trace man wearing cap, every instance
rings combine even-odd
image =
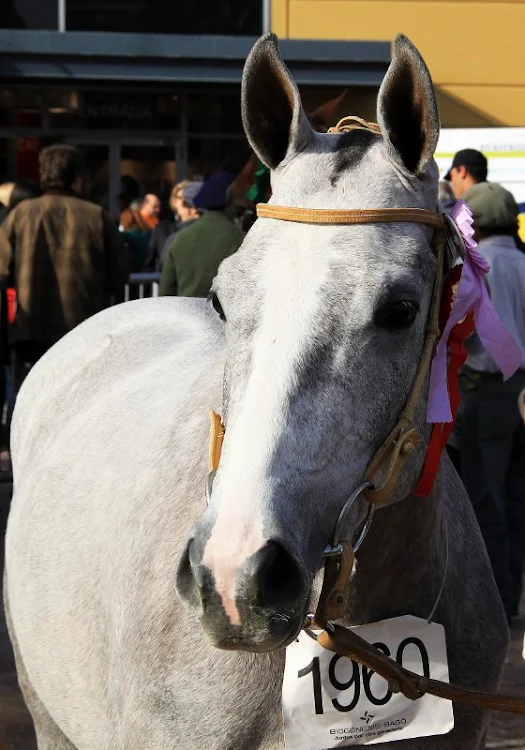
[[[488,163],[486,158],[481,152],[474,149],[465,149],[456,153],[451,167],[445,176],[445,180],[450,182],[452,191],[456,200],[462,198],[468,202],[467,192],[476,184],[486,182],[488,171]]]
[[[167,250],[160,283],[160,294],[193,297],[207,297],[221,261],[235,252],[241,244],[244,236],[240,230],[225,213],[227,202],[227,190],[234,178],[234,174],[219,172],[203,182],[190,182],[183,189],[183,199],[185,203],[192,206],[201,214],[200,218],[178,234]]]
[[[511,193],[497,184],[482,182],[471,185],[464,195],[474,215],[474,223],[479,252],[491,267],[486,279],[493,306],[503,323],[512,334],[522,351],[521,367],[516,374],[505,382],[501,373],[474,333],[467,341],[468,359],[460,377],[462,399],[457,423],[462,478],[475,510],[491,562],[495,578],[509,620],[518,613],[525,559],[525,426],[516,405],[520,391],[525,387],[525,255],[518,250],[514,239],[519,209]]]

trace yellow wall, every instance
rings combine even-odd
[[[301,39],[392,40],[398,32],[404,33],[416,44],[426,60],[437,88],[442,124],[447,127],[474,126],[525,126],[525,0],[272,0],[272,27],[277,36]]]

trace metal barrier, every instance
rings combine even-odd
[[[130,275],[129,280],[125,288],[125,302],[136,299],[140,299],[159,296],[160,273],[136,273]]]

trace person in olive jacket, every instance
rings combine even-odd
[[[193,206],[200,213],[200,217],[178,233],[166,252],[160,285],[160,294],[165,295],[193,297],[207,297],[221,261],[234,253],[242,243],[244,236],[242,232],[225,212],[227,201],[227,189],[235,176],[225,172],[219,172],[203,182],[190,182],[183,188],[183,199],[185,204]]]

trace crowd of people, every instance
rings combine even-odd
[[[82,198],[82,164],[80,152],[72,146],[57,144],[43,149],[39,156],[40,182],[3,183],[0,187],[0,283],[2,304],[0,334],[0,416],[10,387],[16,393],[27,370],[64,335],[88,317],[109,306],[123,301],[130,273],[147,271],[160,272],[160,294],[167,295],[206,297],[221,260],[237,250],[244,237],[241,218],[231,210],[236,174],[218,171],[207,179],[181,182],[173,187],[167,213],[159,197],[151,193],[140,196],[140,187],[132,177],[123,176],[119,198],[120,216],[113,219],[100,207]],[[16,362],[16,367],[6,368],[8,361]]]
[[[237,250],[244,236],[241,223],[231,210],[231,187],[238,175],[220,170],[207,179],[180,182],[172,189],[167,216],[159,196],[149,193],[141,196],[138,183],[130,176],[122,176],[118,219],[114,220],[100,207],[82,198],[82,165],[80,153],[72,146],[59,144],[42,149],[39,157],[40,184],[25,182],[3,184],[0,188],[0,282],[12,292],[10,310],[10,348],[26,361],[33,365],[46,350],[67,332],[94,313],[124,299],[124,288],[131,272],[153,271],[161,274],[161,294],[184,296],[206,296],[221,260]]]
[[[270,187],[267,168],[253,160],[250,185],[231,172],[221,171],[204,180],[182,181],[173,187],[166,212],[159,197],[151,193],[141,196],[139,185],[130,176],[122,176],[118,219],[113,221],[104,210],[80,197],[82,168],[79,152],[71,146],[54,145],[40,152],[40,185],[27,182],[0,185],[0,283],[6,292],[2,297],[2,318],[10,320],[8,341],[4,325],[0,350],[1,363],[6,364],[9,352],[31,366],[63,335],[94,313],[122,300],[130,272],[160,272],[160,295],[206,297],[221,261],[237,250],[254,219],[254,204],[269,199]],[[509,622],[518,613],[525,562],[525,423],[517,403],[525,398],[525,252],[518,234],[518,207],[510,191],[488,180],[488,162],[481,152],[468,148],[457,153],[439,189],[442,209],[449,213],[459,198],[467,201],[473,213],[478,250],[490,265],[487,283],[493,306],[523,352],[521,368],[507,382],[474,333],[466,342],[468,357],[460,375],[461,404],[449,451],[473,503]],[[241,184],[245,207],[252,206],[240,216],[231,209]]]
[[[205,292],[196,294],[193,287],[196,282],[199,288],[205,287],[211,272],[216,272],[215,257],[221,261],[231,240],[235,250],[254,217],[252,197],[256,202],[266,199],[257,188],[260,169],[267,175],[267,170],[261,165],[258,170],[253,170],[254,184],[246,191],[242,201],[238,201],[239,186],[237,187],[238,175],[228,171],[217,171],[207,179],[185,180],[172,187],[166,211],[159,197],[150,193],[140,197],[140,188],[134,179],[128,176],[121,177],[121,192],[118,197],[120,212],[119,227],[127,248],[131,272],[162,272],[162,288],[171,290],[162,293],[183,296],[205,296]],[[202,249],[183,260],[179,256],[188,255],[183,248],[194,237],[199,240]],[[194,276],[202,271],[204,278],[195,281],[187,287],[185,276],[197,258],[199,267],[192,271]],[[179,237],[182,231],[189,228],[199,220],[199,229],[193,228],[190,234],[184,233],[184,243]],[[176,265],[179,277],[175,283],[174,271]],[[211,228],[213,237],[208,237]]]
[[[206,297],[221,261],[240,247],[244,233],[234,218],[229,190],[236,176],[231,172],[220,171],[213,174],[206,180],[182,181],[173,187],[169,201],[170,217],[161,218],[161,202],[157,196],[148,193],[141,199],[129,200],[130,179],[123,180],[127,191],[118,195],[121,209],[119,228],[127,248],[132,272],[152,271],[161,273],[160,294],[199,297]]]
[[[454,432],[448,449],[472,502],[487,549],[496,581],[509,622],[518,614],[525,563],[525,433],[524,416],[518,407],[519,399],[525,388],[525,256],[523,244],[518,234],[519,208],[512,194],[500,185],[488,181],[488,163],[484,155],[475,149],[464,149],[456,154],[441,189],[440,197],[445,211],[450,211],[458,199],[463,199],[473,212],[475,233],[479,252],[490,266],[486,281],[494,309],[521,349],[522,355],[521,366],[514,376],[506,380],[475,334],[466,340],[467,360],[459,375],[461,401]]]

